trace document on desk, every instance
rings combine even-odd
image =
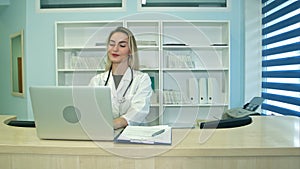
[[[159,125],[155,126],[127,126],[115,141],[115,142],[120,143],[128,143],[147,144],[164,144],[168,145],[172,144],[172,128],[167,125]]]

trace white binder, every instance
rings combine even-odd
[[[188,79],[188,83],[189,99],[190,103],[195,104],[199,103],[199,98],[198,93],[199,95],[198,90],[199,92],[198,85],[198,80],[195,78],[190,78]]]
[[[208,78],[207,79],[207,95],[208,103],[211,104],[216,102],[216,98],[215,97],[218,92],[219,92],[218,89],[218,82],[217,78],[210,77]]]
[[[206,104],[208,100],[207,99],[207,93],[208,95],[207,90],[207,79],[205,78],[200,78],[198,83],[199,85],[199,103],[202,104]]]

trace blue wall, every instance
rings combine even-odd
[[[1,5],[0,8],[0,80],[0,96],[1,94],[0,101],[0,114],[17,114],[21,118],[28,118],[27,111],[27,106],[28,102],[27,100],[27,96],[23,97],[16,97],[11,95],[12,87],[11,87],[10,64],[10,35],[18,32],[23,29],[26,31],[26,1],[10,0],[10,5]],[[27,59],[25,57],[25,62]]]
[[[146,12],[140,12],[137,8],[137,0],[127,0],[126,11],[96,12],[98,11],[88,12],[41,12],[37,11],[36,0],[10,0],[11,4],[8,7],[0,8],[0,19],[1,35],[0,44],[1,58],[0,56],[1,69],[0,73],[1,77],[0,94],[1,92],[0,105],[0,114],[11,114],[16,115],[21,119],[33,119],[30,100],[28,92],[28,87],[34,85],[55,85],[55,29],[54,25],[56,21],[89,21],[112,20],[118,20],[124,18],[129,18],[150,20],[159,19],[163,20],[176,17],[188,20],[229,20],[231,26],[230,30],[231,36],[231,60],[230,103],[230,107],[241,106],[244,102],[244,40],[244,0],[232,0],[230,9],[225,11],[204,11],[200,12],[166,11],[155,12],[155,15],[150,15]],[[10,34],[15,32],[23,28],[25,31],[25,76],[26,80],[25,85],[26,92],[24,98],[13,97],[10,93],[9,58],[9,42],[8,38]]]

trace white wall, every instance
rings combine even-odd
[[[250,101],[253,97],[261,95],[261,65],[262,59],[261,52],[262,48],[261,41],[261,0],[246,0],[245,3],[245,90],[245,94],[244,98],[246,102]]]

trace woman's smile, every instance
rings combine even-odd
[[[117,57],[121,55],[117,54],[113,53],[114,54],[110,54],[114,57]]]

